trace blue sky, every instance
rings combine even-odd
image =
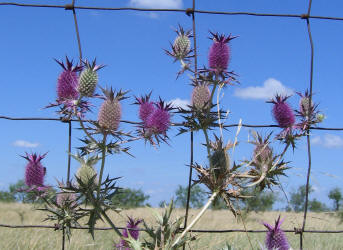
[[[227,123],[237,123],[239,119],[248,124],[273,124],[271,105],[264,102],[275,92],[293,93],[297,91],[304,92],[309,86],[310,66],[310,50],[305,20],[293,18],[284,18],[196,14],[199,66],[207,65],[207,56],[210,43],[208,30],[240,36],[231,42],[232,58],[229,68],[239,74],[240,85],[227,87],[223,92],[222,107],[231,111]],[[127,11],[116,12],[84,10],[77,10],[83,57],[90,60],[96,57],[99,63],[108,65],[99,72],[100,85],[130,90],[130,96],[145,94],[153,91],[154,100],[159,96],[168,101],[177,100],[180,104],[189,102],[191,90],[187,74],[176,80],[176,73],[181,67],[163,52],[163,47],[168,49],[175,36],[173,29],[180,23],[186,29],[191,29],[191,19],[183,13],[147,13]],[[41,109],[56,98],[56,81],[61,68],[52,58],[62,59],[66,56],[78,60],[78,51],[72,13],[61,9],[52,9],[0,6],[1,90],[1,115],[17,117],[57,117],[53,110]],[[189,134],[175,137],[177,130],[173,127],[169,132],[170,146],[164,144],[157,150],[141,141],[130,145],[135,158],[124,155],[110,156],[105,172],[113,176],[123,176],[118,185],[125,187],[140,188],[151,196],[149,202],[156,206],[160,200],[169,200],[178,185],[186,185],[188,177],[189,151]],[[0,177],[0,189],[6,189],[8,185],[23,177],[25,160],[20,157],[25,152],[50,152],[43,162],[48,170],[47,183],[54,185],[57,179],[66,178],[67,156],[67,125],[59,122],[43,121],[14,121],[0,120],[2,173]],[[342,64],[343,50],[342,22],[336,21],[310,20],[314,42],[314,78],[313,82],[314,100],[319,103],[319,109],[327,116],[322,127],[343,127],[342,110],[343,103],[341,82],[343,78]],[[342,132],[312,131],[313,172],[310,180],[316,191],[313,196],[328,203],[327,193],[334,186],[342,187],[342,161],[343,137]],[[245,11],[301,14],[307,11],[307,1],[295,1],[252,0],[242,1],[199,1],[196,8],[204,10],[233,11]],[[295,153],[288,151],[285,160],[291,161],[292,169],[288,171],[289,178],[282,178],[282,182],[287,191],[295,190],[299,185],[305,183],[307,164],[306,141],[302,138]],[[123,0],[119,1],[96,1],[97,6],[164,8],[191,8],[191,1],[173,0]],[[343,4],[340,0],[331,1],[315,0],[312,6],[312,15],[340,16]],[[238,138],[240,144],[232,158],[237,161],[250,157],[253,147],[247,142],[250,129],[242,129]],[[131,104],[134,98],[123,101],[123,119],[137,121],[137,107]],[[195,162],[205,163],[205,152],[200,143],[204,142],[203,134],[195,134]],[[74,129],[72,146],[78,146],[81,133]],[[225,140],[233,140],[236,130],[232,128],[224,133]],[[289,100],[293,108],[297,108],[300,99],[294,94]],[[79,1],[77,5],[95,6],[95,1]],[[96,108],[86,117],[95,119],[99,103]],[[77,162],[72,161],[72,174],[79,168]],[[69,1],[49,1],[50,4],[65,4]],[[280,150],[280,144],[274,143],[275,150]],[[261,129],[261,133],[268,133],[271,129]],[[133,128],[122,124],[124,130]],[[32,1],[32,3],[46,3],[46,1]],[[174,115],[173,121],[180,120]],[[274,135],[280,131],[275,128]]]

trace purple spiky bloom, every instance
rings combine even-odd
[[[293,126],[295,122],[295,116],[293,111],[290,106],[286,101],[289,97],[290,96],[285,96],[285,97],[278,95],[277,94],[274,101],[274,99],[268,102],[274,104],[272,111],[273,116],[276,121],[281,128],[289,128]]]
[[[154,133],[161,134],[165,134],[168,129],[170,125],[170,115],[169,110],[171,109],[169,104],[166,105],[161,99],[160,102],[155,104],[156,108],[153,113],[148,116],[146,122],[145,126],[146,128],[144,129],[151,129]]]
[[[25,174],[25,184],[29,187],[44,187],[44,177],[46,173],[46,168],[42,165],[40,161],[46,156],[46,154],[40,155],[35,154],[37,153],[31,154],[26,153],[26,156],[21,156],[27,160],[28,160],[28,164],[26,165]]]
[[[65,100],[77,100],[79,96],[79,92],[77,90],[79,79],[78,75],[77,73],[83,68],[80,66],[73,66],[73,60],[69,61],[68,57],[66,57],[66,65],[62,62],[59,61],[55,59],[56,62],[63,68],[63,72],[59,75],[57,82],[57,92],[58,100],[62,101]]]
[[[214,71],[218,73],[220,73],[227,70],[230,60],[231,55],[230,48],[228,45],[229,41],[235,38],[231,36],[231,34],[227,37],[224,35],[219,35],[218,33],[214,33],[210,32],[212,36],[210,39],[212,39],[213,43],[209,50],[208,60],[209,68]]]
[[[150,101],[151,92],[149,94],[143,97],[139,98],[136,97],[136,102],[134,103],[139,105],[139,118],[144,122],[142,123],[146,124],[148,118],[155,110],[156,109],[154,103]]]
[[[288,241],[284,232],[282,231],[281,226],[283,220],[280,220],[280,215],[276,221],[275,220],[275,225],[274,227],[269,224],[265,222],[263,222],[263,224],[268,230],[266,237],[265,244],[268,249],[268,250],[272,250],[276,249],[281,250],[289,250],[290,247]]]
[[[140,219],[134,219],[130,217],[128,217],[128,220],[127,225],[125,230],[124,228],[122,232],[123,238],[129,238],[128,232],[133,239],[137,240],[139,236],[139,231],[136,230],[139,229],[138,225],[143,221]],[[130,250],[130,248],[128,248],[128,244],[127,243],[124,239],[120,239],[120,242],[116,246],[118,250]],[[134,229],[135,230],[130,230],[130,229]]]

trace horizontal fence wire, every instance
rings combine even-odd
[[[0,116],[0,119],[19,121],[56,121],[64,123],[68,123],[69,121],[74,122],[79,122],[79,120],[75,119],[65,120],[62,118],[37,117],[18,117]],[[275,124],[246,124],[235,123],[233,124],[228,124],[221,126],[225,128],[243,126],[241,127],[254,128],[280,128],[280,126]],[[339,131],[343,131],[343,128],[320,127],[311,127],[308,129],[313,130],[324,130]],[[124,120],[119,121],[123,123],[138,125],[142,123],[140,122]],[[169,125],[177,127],[184,126],[184,124],[182,123],[172,123]],[[84,122],[97,122],[94,120],[81,120]],[[218,126],[220,125],[216,124],[214,125],[220,127]]]
[[[235,12],[217,11],[199,10],[191,8],[184,9],[158,8],[159,9],[153,8],[144,8],[122,7],[118,8],[108,7],[84,6],[75,6],[71,4],[61,5],[37,4],[14,3],[10,2],[1,2],[0,5],[5,6],[31,7],[46,8],[58,8],[68,10],[78,9],[83,10],[88,10],[111,11],[131,11],[154,12],[181,12],[189,14],[190,13],[208,14],[221,15],[243,15],[248,16],[271,17],[299,18],[305,19],[304,18],[318,19],[325,20],[330,20],[343,21],[343,17],[319,16],[315,15],[299,14],[282,14],[266,13],[244,12]]]
[[[231,232],[244,233],[246,232],[251,233],[265,233],[269,231],[267,230],[251,230],[237,229],[215,230],[214,230],[213,230],[191,229],[190,232],[201,233],[233,233]],[[53,225],[55,226],[47,225],[18,225],[0,224],[0,227],[8,228],[25,229],[31,228],[33,229],[37,229],[42,228],[58,230],[62,229],[63,228],[58,225]],[[343,230],[305,230],[302,232],[311,233],[343,233]],[[111,227],[95,227],[94,230],[104,231],[109,230],[113,230],[113,228]],[[296,229],[287,229],[282,231],[290,233],[296,233],[296,234],[300,231]],[[71,227],[71,229],[82,230],[88,230],[91,228],[87,227]],[[144,229],[131,229],[129,230],[136,231],[147,231]],[[120,230],[127,229],[126,227],[115,227]],[[181,232],[184,230],[182,229],[181,229],[177,232]]]

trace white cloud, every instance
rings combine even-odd
[[[295,92],[293,90],[285,86],[279,81],[273,78],[268,78],[263,84],[263,86],[258,86],[242,88],[237,88],[234,93],[235,96],[245,99],[264,99],[264,100],[273,98],[276,94],[285,95],[291,95]]]
[[[321,144],[322,140],[321,142],[321,137],[319,136],[315,136],[311,139],[311,143],[315,145],[317,145]]]
[[[182,8],[182,0],[130,0],[130,5],[132,6],[144,8],[154,8],[158,9],[171,8]]]
[[[343,138],[337,135],[329,134],[325,134],[323,137],[317,136],[312,139],[311,142],[316,145],[320,145],[325,147],[328,148],[336,148],[343,147]]]
[[[19,147],[31,148],[34,148],[39,146],[39,143],[33,143],[23,140],[17,140],[11,144],[14,146]]]
[[[190,105],[190,101],[188,100],[183,100],[179,98],[177,98],[172,100],[168,103],[171,103],[172,107],[176,108],[179,107],[183,108],[184,109],[188,109],[187,105]]]

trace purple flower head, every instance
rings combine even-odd
[[[128,232],[133,239],[137,240],[139,236],[139,231],[136,230],[139,229],[138,225],[143,221],[140,219],[134,219],[130,217],[128,217],[127,228],[122,231],[123,238],[129,238]],[[116,245],[117,249],[122,250],[129,250],[127,242],[123,239],[120,239],[120,240],[119,244]],[[130,229],[134,229],[135,230],[130,230]]]
[[[166,134],[167,130],[169,129],[170,123],[170,115],[169,111],[172,109],[170,105],[171,104],[165,104],[160,98],[160,102],[155,104],[156,108],[153,113],[150,114],[147,118],[145,126],[147,127],[143,129],[151,129],[154,133],[159,134]]]
[[[62,73],[60,73],[60,74],[57,81],[57,93],[58,99],[59,101],[68,100],[77,100],[79,96],[79,92],[77,90],[78,85],[79,81],[77,72],[78,73],[82,68],[82,66],[73,66],[73,60],[69,61],[68,57],[66,57],[66,65],[62,62],[59,61],[55,59],[55,60],[63,69]]]
[[[284,232],[282,231],[281,226],[283,220],[280,220],[280,215],[276,221],[275,220],[275,225],[274,227],[269,224],[265,222],[263,222],[263,224],[268,230],[266,237],[265,244],[268,249],[268,250],[272,250],[276,249],[281,250],[288,250],[290,247],[288,241]]]
[[[29,187],[35,187],[39,188],[44,187],[44,177],[46,174],[46,168],[42,165],[40,161],[45,157],[47,153],[43,154],[44,155],[30,154],[26,153],[26,156],[21,156],[24,158],[29,161],[28,162],[25,171],[25,184]]]
[[[151,91],[149,94],[143,97],[139,98],[136,97],[136,102],[134,103],[139,105],[139,118],[144,122],[142,123],[146,124],[148,117],[155,111],[155,107],[154,103],[150,101]]]
[[[293,111],[290,106],[286,101],[289,97],[290,96],[285,96],[285,97],[278,95],[277,94],[275,98],[268,102],[274,104],[272,111],[273,116],[276,121],[281,128],[288,128],[293,126],[295,122],[295,116]]]
[[[230,53],[230,49],[228,45],[228,42],[237,37],[232,37],[231,34],[227,37],[225,35],[221,35],[217,33],[214,33],[210,32],[212,36],[210,39],[212,39],[213,43],[209,50],[209,54],[208,59],[209,68],[217,73],[220,73],[227,70],[231,55]]]

